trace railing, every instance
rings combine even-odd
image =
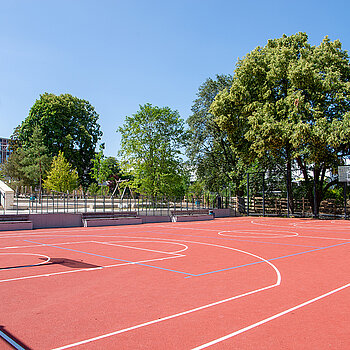
[[[193,196],[188,196],[182,199],[159,197],[154,197],[139,195],[134,198],[126,198],[122,199],[108,196],[94,196],[71,194],[53,193],[49,195],[25,194],[19,194],[15,196],[13,204],[10,209],[0,208],[0,214],[34,214],[57,213],[77,213],[92,212],[137,211],[138,215],[157,216],[169,216],[172,210],[209,209],[213,209],[213,201],[211,197],[194,198]],[[221,201],[221,207],[228,207],[228,203],[225,199]]]
[[[186,196],[182,199],[168,198],[163,196],[155,197],[139,195],[134,198],[120,198],[108,196],[87,195],[75,193],[71,194],[59,193],[51,193],[53,194],[39,196],[36,194],[16,194],[10,209],[0,205],[0,214],[30,214],[63,213],[103,212],[126,211],[137,211],[138,215],[155,216],[169,216],[173,210],[213,209],[218,208],[230,208],[232,216],[240,215],[271,216],[285,216],[308,217],[313,216],[312,207],[307,199],[303,198],[293,200],[293,209],[287,207],[287,198],[275,197],[249,197],[249,207],[246,197],[230,196],[221,196],[217,194],[210,194],[197,198],[191,195]],[[321,202],[320,209],[320,216],[327,217],[344,217],[344,204],[335,200],[330,199]],[[4,195],[0,193],[0,203],[4,203]],[[350,209],[350,201],[346,207]]]
[[[304,198],[297,199],[293,199],[292,207],[287,205],[287,198],[279,197],[249,197],[249,206],[248,208],[247,198],[243,197],[236,197],[236,199],[232,201],[232,208],[242,214],[246,214],[258,216],[284,216],[307,217],[312,217],[313,215],[312,207],[308,199]],[[319,215],[322,217],[332,217],[336,218],[339,217],[344,218],[344,203],[338,200],[332,199],[322,200],[319,209]],[[350,202],[348,199],[347,204],[347,208],[349,208]],[[347,217],[349,213],[347,209]]]

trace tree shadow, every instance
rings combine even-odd
[[[0,271],[2,270],[6,270],[22,268],[43,267],[41,266],[54,265],[56,264],[61,265],[70,268],[83,269],[96,268],[101,267],[101,266],[83,262],[83,260],[75,260],[64,258],[51,258],[49,262],[42,264],[33,264],[27,265],[9,266],[1,268],[0,267]],[[44,258],[38,258],[41,260],[47,260]]]

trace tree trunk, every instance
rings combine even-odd
[[[288,156],[287,165],[287,184],[288,202],[289,208],[292,214],[294,214],[294,204],[292,188],[292,166],[291,161]]]

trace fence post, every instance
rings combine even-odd
[[[247,216],[249,216],[249,173],[247,173]]]
[[[265,173],[263,173],[263,177],[262,181],[263,179],[262,185],[263,183],[263,194],[262,192],[263,196],[263,217],[265,217]]]
[[[344,182],[344,218],[346,221],[347,217],[347,197],[346,199],[347,195],[347,182]]]

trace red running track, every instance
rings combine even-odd
[[[228,218],[204,222],[171,223],[95,228],[81,228],[7,232],[0,233],[0,349],[13,349],[3,338],[7,337],[19,349],[197,349],[349,349],[350,263],[350,223],[345,221],[318,221],[302,219]]]

